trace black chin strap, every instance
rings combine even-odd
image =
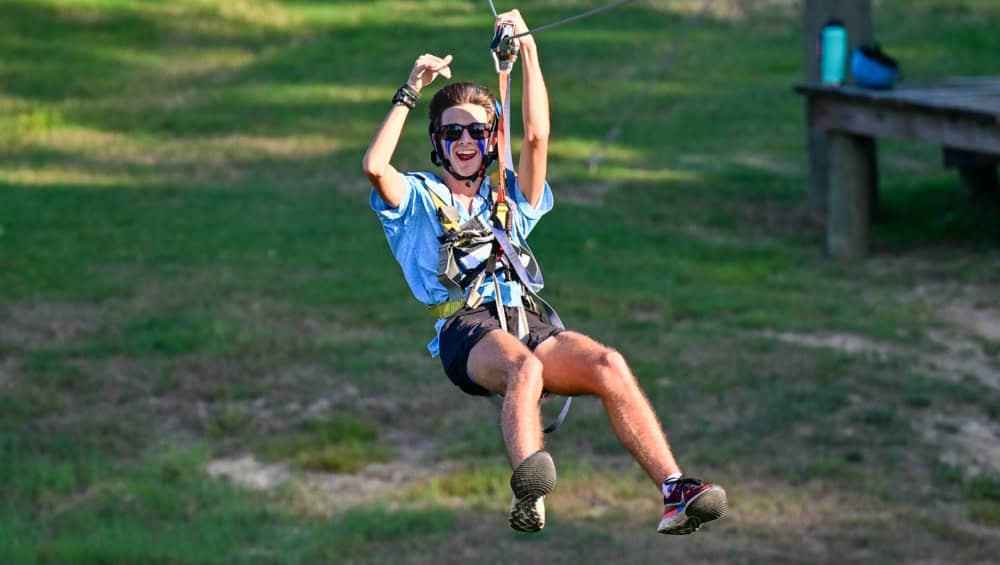
[[[459,180],[469,181],[468,183],[475,179],[483,177],[485,173],[486,166],[485,155],[483,164],[477,172],[470,175],[460,175],[453,170],[450,160],[443,156],[443,152],[441,152],[439,147],[435,146],[431,154],[431,159],[433,164],[443,167],[450,175]]]
[[[477,172],[471,175],[464,175],[466,176],[459,175],[452,169],[450,161],[444,158],[442,167],[456,179],[467,181],[467,185],[469,185],[476,179],[483,178],[485,174],[485,166],[481,166]]]

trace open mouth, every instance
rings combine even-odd
[[[474,151],[456,151],[455,156],[461,161],[469,161],[473,159],[477,156],[478,152]]]

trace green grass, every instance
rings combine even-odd
[[[661,560],[669,542],[651,534],[658,503],[653,489],[617,441],[599,402],[581,398],[549,445],[561,472],[546,534],[528,540],[509,533],[503,520],[510,487],[493,405],[458,393],[423,349],[432,336],[430,320],[410,296],[369,206],[360,161],[395,89],[419,52],[454,53],[454,76],[492,84],[487,3],[442,0],[414,2],[9,0],[0,23],[0,563],[319,563],[525,562],[642,563]],[[974,430],[998,432],[1000,392],[969,365],[944,363],[977,359],[996,375],[1000,344],[961,319],[992,311],[1000,285],[998,210],[961,197],[935,146],[880,142],[880,207],[869,261],[842,265],[822,257],[823,227],[805,206],[804,115],[791,87],[801,79],[800,5],[721,1],[696,18],[684,2],[642,2],[538,36],[553,105],[549,176],[558,204],[531,236],[547,279],[546,295],[570,326],[622,350],[651,400],[686,471],[728,486],[734,513],[702,536],[670,546],[688,560],[711,562],[988,562],[998,539],[998,470],[975,462]],[[990,0],[893,0],[876,3],[876,35],[912,82],[947,75],[996,74],[1000,9]],[[205,472],[210,460],[245,455],[289,471],[286,484],[257,492]],[[428,169],[423,105],[410,120],[393,161],[401,169]],[[581,12],[595,2],[549,2],[519,7],[533,26]],[[638,93],[646,93],[593,172],[587,161]],[[854,352],[827,346],[839,337],[864,346]],[[522,96],[515,80],[512,107],[519,114]],[[669,52],[671,64],[654,77],[658,61]]]
[[[6,562],[271,562],[310,563],[359,552],[367,543],[404,537],[411,540],[441,537],[454,528],[451,511],[443,508],[395,509],[380,507],[348,511],[329,520],[305,521],[282,510],[266,498],[247,496],[245,492],[221,482],[209,480],[204,471],[205,450],[168,450],[125,465],[92,453],[63,446],[60,459],[28,449],[14,441],[4,440],[0,476],[16,497],[4,499],[5,528],[0,533],[0,553]]]
[[[306,470],[339,473],[351,473],[361,470],[369,464],[388,461],[393,458],[394,450],[388,446],[377,443],[378,428],[347,415],[339,415],[327,420],[311,420],[303,422],[298,430],[287,435],[267,439],[259,449],[264,458],[272,460],[291,460],[295,466]]]
[[[964,488],[964,497],[970,502],[970,513],[973,520],[984,525],[994,527],[1000,526],[1000,477],[986,476],[980,476],[968,481]]]

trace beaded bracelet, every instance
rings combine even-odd
[[[419,98],[420,94],[411,89],[408,85],[403,84],[396,92],[392,99],[393,105],[399,105],[401,104],[406,106],[410,109],[414,109],[418,98]]]

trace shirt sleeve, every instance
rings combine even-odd
[[[512,170],[508,170],[508,190],[517,209],[515,217],[518,232],[527,237],[542,216],[551,210],[554,204],[553,194],[547,180],[544,184],[542,196],[539,201],[537,206],[532,206],[520,189],[516,176]]]
[[[392,207],[384,201],[375,189],[371,189],[369,201],[370,205],[382,224],[386,234],[391,240],[398,235],[411,219],[419,208],[418,202],[419,192],[415,185],[419,182],[419,178],[411,174],[404,175],[405,187],[403,196],[397,207]]]

